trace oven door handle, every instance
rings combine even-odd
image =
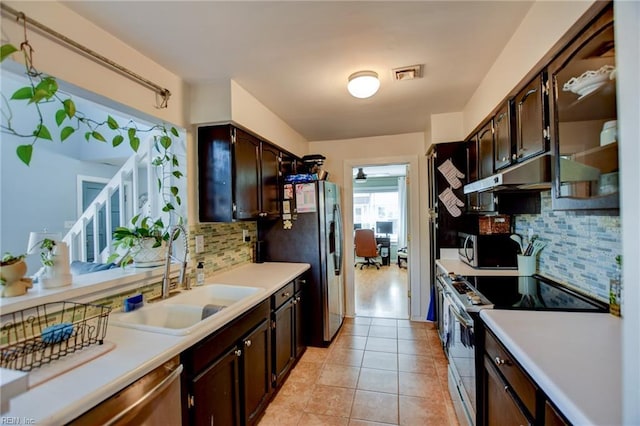
[[[456,317],[459,322],[465,326],[465,328],[472,328],[474,324],[467,319],[462,316],[454,307],[456,306],[451,297],[448,293],[445,293],[445,297],[449,300],[449,311]]]

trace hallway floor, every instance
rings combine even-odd
[[[407,268],[399,268],[395,262],[387,266],[381,266],[379,270],[374,267],[366,267],[362,269],[358,265],[354,271],[355,299],[355,311],[357,316],[381,318],[409,319],[408,278]]]
[[[458,425],[447,387],[447,364],[434,324],[391,319],[358,317],[354,319],[347,318],[334,342],[327,348],[309,348],[292,371],[285,383],[268,407],[259,426],[292,425],[338,425],[353,426],[376,425],[401,425],[412,426],[435,425]]]

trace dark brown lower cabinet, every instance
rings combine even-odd
[[[240,425],[239,372],[239,362],[238,349],[235,345],[228,352],[213,363],[204,371],[193,379],[192,384],[193,393],[190,397],[189,403],[192,407],[193,413],[193,424],[204,425]]]
[[[484,365],[486,381],[485,385],[486,399],[485,413],[487,425],[533,425],[533,422],[529,420],[524,411],[520,408],[519,403],[511,388],[500,376],[493,365],[492,360],[485,356]]]
[[[293,365],[295,358],[294,321],[295,321],[294,312],[294,299],[292,298],[283,304],[273,313],[274,327],[273,331],[274,349],[274,386],[279,386]]]
[[[221,425],[226,426],[255,425],[266,408],[272,394],[271,340],[270,315],[271,307],[270,300],[266,300],[228,325],[205,338],[182,354],[181,359],[185,367],[183,398],[183,425]]]

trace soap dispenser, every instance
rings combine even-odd
[[[199,262],[196,269],[196,285],[201,287],[204,283],[205,277],[204,268],[204,264],[203,262]]]

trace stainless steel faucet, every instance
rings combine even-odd
[[[174,239],[177,238],[176,234],[180,231],[184,244],[184,259],[180,262],[182,263],[179,278],[179,286],[183,287],[187,290],[191,289],[190,282],[187,276],[188,242],[188,235],[186,229],[181,225],[176,225],[171,231],[168,244],[165,262],[165,269],[162,284],[162,293],[161,298],[165,299],[169,297],[170,289],[170,265],[172,259],[179,260],[172,256],[172,247]]]

